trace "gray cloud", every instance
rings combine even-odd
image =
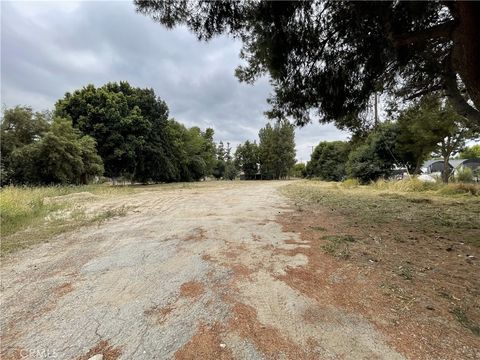
[[[241,83],[234,77],[234,70],[241,61],[238,56],[241,44],[227,37],[216,38],[207,43],[197,41],[196,37],[184,28],[167,30],[146,17],[136,13],[132,3],[123,1],[111,2],[2,2],[1,42],[1,93],[2,103],[8,106],[27,104],[39,110],[52,108],[56,100],[66,93],[91,83],[100,86],[109,81],[128,80],[133,86],[150,87],[169,104],[171,116],[189,126],[211,127],[215,128],[216,140],[228,141],[234,145],[249,139],[255,139],[259,130],[266,122],[263,112],[268,108],[266,101],[271,89],[267,79],[261,79],[253,86]],[[297,159],[308,160],[311,146],[322,140],[346,139],[348,134],[340,131],[332,125],[313,124],[296,131],[297,149]]]

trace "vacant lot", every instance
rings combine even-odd
[[[446,196],[392,192],[356,187],[347,189],[334,184],[306,182],[213,182],[200,184],[130,188],[115,192],[93,190],[66,194],[48,200],[57,207],[30,217],[31,228],[23,228],[18,220],[7,237],[9,253],[2,260],[2,359],[37,358],[84,359],[102,352],[106,359],[326,359],[417,358],[474,359],[480,357],[479,340],[479,220],[480,204],[476,196]],[[15,244],[25,238],[22,250]]]

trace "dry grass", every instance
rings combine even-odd
[[[283,189],[297,207],[295,212],[282,215],[279,219],[286,231],[300,233],[302,241],[308,241],[310,247],[295,250],[306,255],[309,259],[307,267],[290,269],[280,279],[299,291],[324,304],[331,304],[365,316],[387,335],[389,343],[410,358],[456,358],[469,359],[478,358],[478,340],[480,324],[478,301],[480,286],[477,269],[480,256],[480,198],[470,193],[447,195],[438,191],[445,187],[422,191],[391,189],[391,184],[381,184],[381,188],[351,184],[346,188],[339,184],[305,180],[288,185]],[[416,334],[415,339],[407,334]]]
[[[315,181],[305,181],[287,185],[284,189],[284,193],[293,199],[300,212],[304,206],[315,204],[330,208],[334,212],[345,217],[353,225],[360,223],[364,225],[370,225],[402,223],[409,223],[419,234],[435,234],[439,236],[449,236],[462,239],[462,241],[480,246],[480,197],[472,194],[471,188],[477,189],[478,185],[468,184],[450,184],[445,186],[414,181],[380,182],[365,186],[349,186],[345,188],[342,183],[335,183]]]

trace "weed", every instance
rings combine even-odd
[[[412,280],[413,278],[413,273],[414,271],[412,266],[408,263],[404,263],[398,267],[395,272],[398,273],[396,274],[407,280]]]
[[[322,239],[329,241],[322,246],[325,252],[330,254],[336,257],[344,259],[348,259],[350,256],[349,242],[350,243],[354,242],[354,238],[350,235],[341,235],[337,236],[326,236]]]

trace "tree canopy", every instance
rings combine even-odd
[[[229,34],[243,42],[241,56],[248,65],[238,67],[237,75],[241,81],[252,82],[264,74],[270,74],[274,95],[269,101],[272,106],[269,116],[276,117],[292,116],[300,126],[310,121],[311,110],[315,109],[322,122],[335,121],[340,128],[354,128],[358,126],[358,114],[365,109],[372,94],[378,90],[411,98],[435,91],[442,91],[448,96],[456,111],[468,120],[468,126],[480,128],[480,32],[477,27],[480,22],[480,2],[415,2],[405,1],[359,2],[318,0],[314,1],[217,1],[135,0],[137,11],[170,28],[179,25],[185,25],[201,39],[208,40],[219,34]]]
[[[240,144],[237,148],[235,154],[235,160],[237,168],[241,169],[244,173],[246,179],[255,179],[257,174],[259,170],[258,163],[259,165],[259,153],[257,144],[255,142],[251,142],[247,140],[244,144]]]
[[[51,122],[47,114],[33,113],[29,107],[17,107],[6,110],[2,119],[1,129],[2,147],[2,184],[9,183],[32,184],[54,184],[61,183],[74,184],[87,183],[90,179],[103,173],[103,163],[96,150],[96,142],[92,137],[81,134],[77,129],[73,128],[71,120],[59,117],[55,117]]]
[[[459,153],[459,158],[464,159],[480,158],[480,144],[476,144],[469,147],[467,147]]]
[[[294,127],[286,120],[277,121],[272,127],[269,123],[259,131],[259,139],[258,152],[260,167],[262,178],[271,179],[278,179],[287,177],[290,171],[295,164],[295,152]]]
[[[89,85],[72,93],[66,93],[64,98],[57,102],[55,113],[59,116],[71,118],[74,126],[84,134],[90,135],[97,141],[99,153],[105,163],[105,176],[112,177],[124,176],[144,182],[148,180],[159,181],[174,181],[177,175],[175,166],[172,162],[172,145],[167,134],[168,108],[164,101],[157,97],[152,89],[133,88],[127,81],[118,83],[109,83],[99,88]]]
[[[335,141],[331,142],[322,142],[316,146],[307,165],[306,170],[307,175],[311,177],[318,177],[323,180],[332,181],[341,181],[346,175],[346,171],[345,167],[350,150],[350,146],[347,142],[341,141]]]

